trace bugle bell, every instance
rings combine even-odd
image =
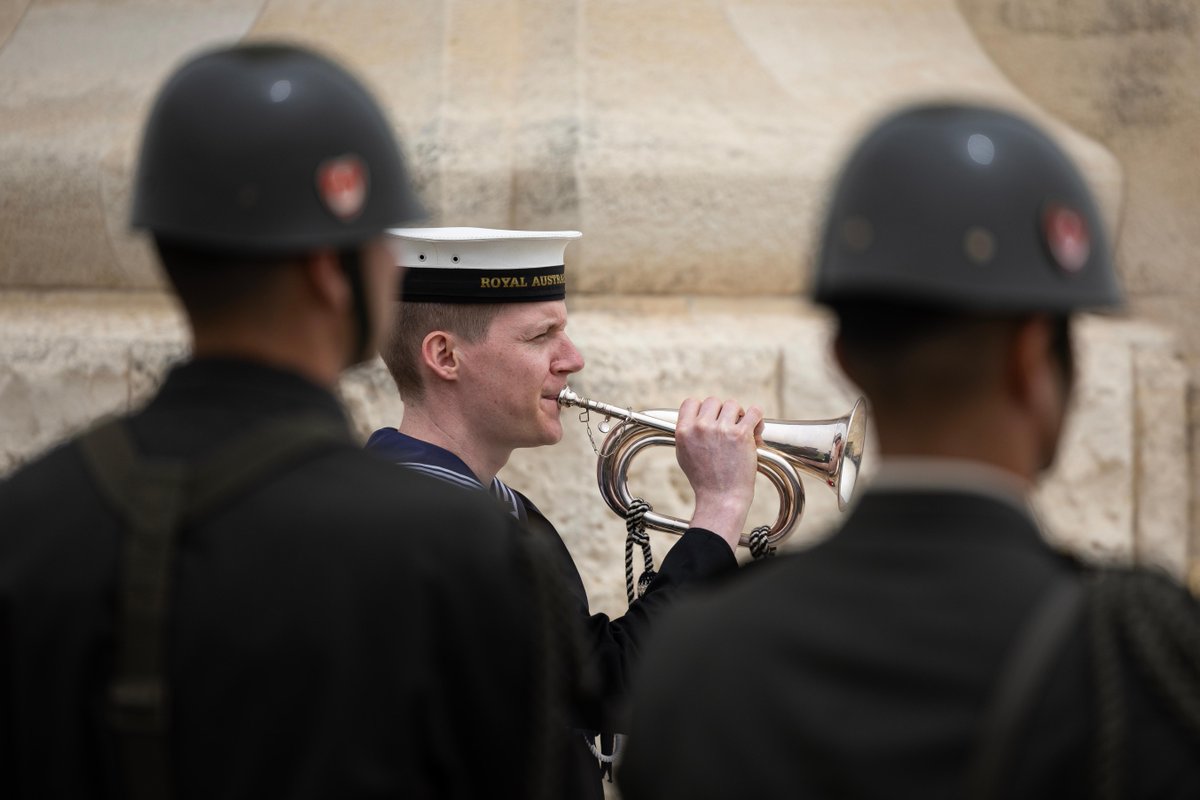
[[[763,446],[758,449],[758,471],[767,477],[780,495],[779,513],[767,533],[767,543],[774,545],[784,540],[791,532],[803,512],[805,496],[799,473],[804,471],[829,486],[837,494],[839,509],[844,509],[852,497],[861,463],[866,433],[867,416],[864,399],[860,397],[848,414],[836,419],[808,421],[765,420],[762,434]],[[634,456],[648,446],[674,445],[678,410],[652,409],[639,412],[580,397],[568,385],[558,395],[559,406],[580,408],[622,421],[609,432],[598,454],[597,479],[601,494],[609,508],[622,517],[626,516],[633,501],[627,486],[627,473]],[[690,526],[687,521],[648,510],[643,519],[648,528],[682,534]],[[749,546],[749,534],[741,534],[740,545]]]

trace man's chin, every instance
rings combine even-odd
[[[540,445],[551,445],[556,444],[563,439],[564,432],[560,421],[555,419],[552,424],[548,424],[543,431],[543,436]]]
[[[557,444],[562,439],[564,434],[562,426],[547,425],[535,434],[531,433],[530,437],[517,444],[513,445],[513,449],[526,449]]]

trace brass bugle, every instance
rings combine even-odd
[[[758,471],[768,478],[780,495],[779,513],[767,533],[767,543],[774,545],[784,540],[792,531],[803,512],[805,496],[799,475],[802,471],[822,481],[837,494],[839,509],[844,510],[852,497],[860,468],[866,435],[867,417],[865,401],[861,396],[846,415],[835,419],[807,421],[765,419],[762,434],[763,446],[757,449]],[[605,437],[597,463],[597,480],[601,494],[609,508],[624,519],[633,501],[627,486],[628,467],[637,453],[649,446],[674,446],[678,410],[650,409],[639,412],[580,397],[568,385],[559,393],[558,402],[561,407],[579,407],[621,422]],[[690,527],[688,521],[648,510],[643,518],[647,527],[666,532],[682,533]],[[749,546],[749,533],[740,535],[740,545]]]

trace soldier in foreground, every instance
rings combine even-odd
[[[812,548],[752,568],[714,594],[666,619],[647,652],[636,692],[627,759],[617,772],[625,800],[729,798],[1191,798],[1200,797],[1200,619],[1195,601],[1168,579],[1140,571],[1090,569],[1048,547],[1029,504],[1029,494],[1055,458],[1074,378],[1070,320],[1075,312],[1116,307],[1121,299],[1100,217],[1076,167],[1043,133],[1011,114],[966,105],[904,109],[876,126],[851,154],[828,210],[814,296],[837,315],[836,359],[871,401],[883,459],[881,469],[839,532]]]
[[[163,86],[146,126],[137,177],[132,223],[149,232],[190,325],[193,351],[144,408],[66,443],[13,475],[0,489],[0,791],[4,798],[297,798],[541,796],[547,776],[543,734],[557,717],[553,657],[561,632],[544,628],[545,583],[514,520],[490,503],[415,473],[401,473],[358,447],[332,391],[342,369],[371,356],[385,331],[399,275],[383,240],[384,230],[421,215],[389,123],[361,83],[327,58],[296,47],[259,44],[211,51],[183,64]]]

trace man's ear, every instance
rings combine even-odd
[[[1011,399],[1024,409],[1040,417],[1057,417],[1060,412],[1062,389],[1055,355],[1052,351],[1053,334],[1051,320],[1041,315],[1028,318],[1019,323],[1010,341],[1005,372],[1006,388]]]
[[[352,300],[351,289],[336,252],[328,248],[322,248],[302,256],[302,269],[309,290],[319,303],[331,309],[339,311],[350,307]]]
[[[423,340],[421,347],[421,357],[426,367],[442,380],[451,381],[457,380],[460,363],[458,349],[459,343],[454,334],[444,331],[436,330],[427,334]]]

